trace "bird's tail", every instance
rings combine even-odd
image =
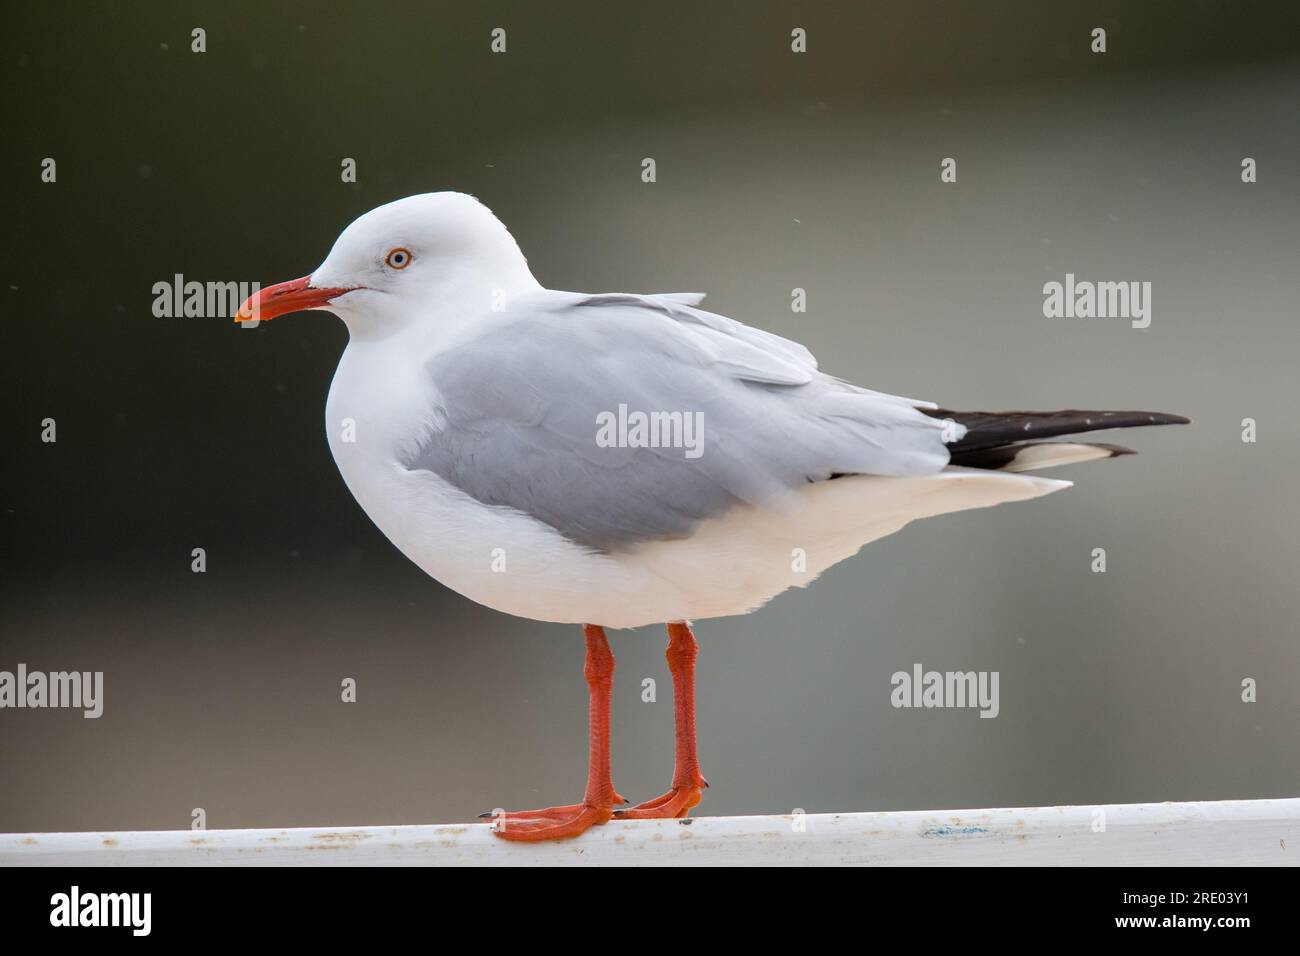
[[[1138,411],[1091,411],[1081,410],[992,412],[921,409],[931,416],[954,421],[966,427],[963,439],[949,444],[952,465],[990,470],[1018,472],[1134,453],[1130,448],[1105,443],[1051,442],[1042,439],[1103,429],[1190,423],[1187,417],[1163,413]]]

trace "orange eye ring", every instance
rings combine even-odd
[[[399,270],[404,269],[409,266],[413,258],[412,254],[409,249],[402,247],[398,247],[389,251],[385,258],[385,264],[391,268]]]

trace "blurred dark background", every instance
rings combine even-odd
[[[1142,456],[1055,472],[1078,486],[1046,500],[935,519],[909,528],[750,617],[700,623],[699,723],[709,814],[1241,798],[1300,795],[1300,611],[1295,282],[1300,216],[1300,16],[1294,3],[423,3],[29,4],[7,11],[2,47],[6,246],[0,290],[4,396],[0,669],[105,671],[105,716],[88,721],[75,711],[0,710],[0,831],[186,827],[201,806],[211,827],[436,822],[578,799],[584,781],[586,705],[579,630],[507,618],[445,591],[389,546],[348,495],[326,449],[322,406],[346,331],[329,315],[297,316],[246,332],[219,318],[154,318],[152,284],[172,279],[273,282],[310,272],[348,221],[373,206],[412,193],[449,188],[475,193],[510,226],[544,285],[588,291],[707,291],[711,308],[805,342],[830,372],[871,387],[963,407],[1148,407],[1194,416],[1194,427],[1124,435]],[[672,703],[659,629],[615,633],[615,783],[636,800],[662,792],[672,769]],[[918,662],[936,670],[999,670],[1002,714],[892,709],[889,676]],[[1153,282],[1153,324],[1043,318],[1042,283],[1064,277]],[[958,183],[939,183],[942,158],[958,159]],[[488,51],[493,27],[507,29],[507,54]],[[790,52],[791,28],[807,29],[808,53]],[[1107,548],[1109,572],[1090,572],[1092,548]],[[790,312],[793,287],[808,289],[808,313]],[[1242,418],[1259,420],[1258,443],[1240,441]],[[358,183],[340,183],[342,158],[357,159]],[[657,159],[658,182],[640,182],[641,158]],[[658,703],[640,701],[642,678],[659,681]],[[342,678],[357,679],[358,702],[340,703]],[[1258,161],[1259,182],[1240,182],[1244,156]],[[1240,702],[1245,677],[1259,680],[1258,703]],[[40,182],[42,158],[57,159],[57,183]],[[1109,32],[1104,56],[1088,49],[1096,26]],[[207,573],[190,572],[193,547],[207,549]],[[40,442],[43,418],[57,420],[57,444]],[[207,53],[190,52],[192,28],[206,29]]]

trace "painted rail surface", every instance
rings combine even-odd
[[[964,810],[723,817],[676,820],[612,822],[572,840],[549,844],[513,844],[494,837],[486,824],[418,825],[320,828],[0,834],[0,865],[135,865],[1089,865],[1300,865],[1300,799],[1263,800]]]

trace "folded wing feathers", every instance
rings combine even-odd
[[[699,293],[678,293],[643,295],[624,293],[607,293],[585,296],[578,305],[625,304],[651,308],[687,325],[698,340],[709,343],[709,353],[716,363],[737,377],[768,384],[787,385],[802,385],[810,382],[818,368],[817,361],[808,349],[798,343],[696,307],[705,297]]]

